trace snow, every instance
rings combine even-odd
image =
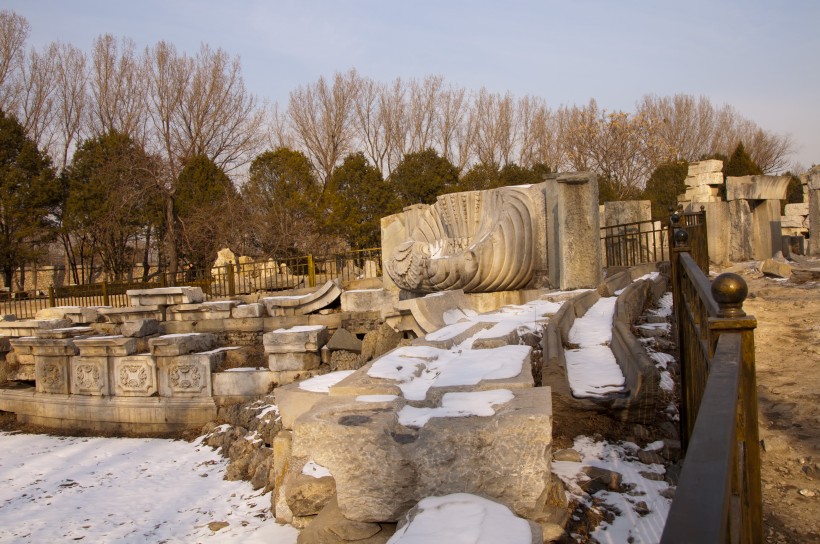
[[[463,333],[476,324],[469,321],[464,321],[448,325],[425,335],[425,339],[429,341],[442,341],[454,338]]]
[[[432,387],[475,385],[484,380],[513,378],[520,374],[531,349],[527,346],[503,346],[496,349],[455,351],[446,350],[425,346],[405,346],[389,353],[378,359],[367,372],[369,376],[397,381],[404,397],[409,400],[424,400],[428,390]]]
[[[573,395],[580,398],[601,397],[611,393],[621,392],[625,383],[625,378],[609,346],[612,338],[612,321],[617,300],[616,296],[601,298],[580,318],[576,319],[569,333],[569,341],[580,348],[565,351],[568,379]]]
[[[673,297],[671,292],[665,292],[662,296],[658,301],[658,308],[650,310],[649,313],[653,315],[665,317],[669,317],[672,315],[673,301]]]
[[[269,371],[269,367],[239,367],[224,370],[221,372],[241,372],[264,371]]]
[[[674,381],[670,373],[664,370],[660,372],[660,380],[659,387],[666,391],[672,392],[674,389]]]
[[[276,333],[293,333],[310,332],[320,330],[326,328],[322,325],[303,325],[299,326],[294,326],[290,328],[283,328],[277,329],[272,332]]]
[[[358,402],[372,403],[391,402],[399,398],[399,395],[391,395],[387,394],[381,395],[377,395],[361,395],[357,396],[355,400]]]
[[[648,280],[653,281],[661,274],[658,271],[649,273],[634,279],[633,282]]]
[[[506,403],[514,398],[513,393],[505,389],[469,392],[451,392],[443,395],[440,407],[428,408],[419,408],[408,405],[403,407],[398,413],[398,420],[400,424],[409,427],[423,427],[432,418],[479,416],[486,417],[496,414],[493,406]]]
[[[622,484],[635,487],[625,494],[601,490],[594,494],[595,499],[619,510],[620,514],[615,517],[612,523],[603,522],[589,535],[601,544],[621,544],[627,542],[635,544],[659,543],[672,501],[659,494],[670,487],[666,482],[647,479],[641,473],[663,474],[665,470],[661,464],[646,465],[634,459],[637,446],[628,442],[616,445],[605,442],[595,442],[590,437],[580,436],[575,439],[573,448],[581,454],[582,459],[580,463],[568,461],[553,461],[551,465],[553,473],[561,478],[568,486],[570,495],[592,508],[599,507],[577,486],[578,482],[586,478],[581,472],[582,466],[593,466],[618,472],[622,475]],[[636,502],[644,502],[649,512],[641,515],[636,510]]]
[[[457,493],[449,495],[422,499],[418,504],[419,512],[412,521],[401,528],[388,540],[387,544],[428,544],[432,542],[438,542],[450,544],[531,544],[532,535],[528,522],[515,516],[507,507],[481,497],[464,493]]]
[[[332,475],[329,469],[318,464],[314,460],[310,459],[304,466],[301,473],[315,478],[327,477]]]
[[[299,388],[303,390],[320,393],[329,393],[329,388],[340,382],[344,379],[351,375],[355,371],[338,371],[322,375],[317,376],[303,381],[299,383]]]
[[[276,525],[270,512],[270,494],[254,491],[248,482],[222,480],[228,462],[202,443],[154,439],[71,438],[36,435],[0,433],[0,538],[0,543],[30,543],[67,541],[141,543],[146,542],[295,543],[298,533],[293,527]],[[228,522],[228,526],[215,532],[207,527],[210,522]]]

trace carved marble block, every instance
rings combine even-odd
[[[147,354],[113,358],[112,380],[113,384],[112,390],[114,395],[119,396],[144,397],[156,395],[158,390],[157,383],[157,366],[153,357]]]
[[[101,396],[109,394],[109,382],[108,357],[88,357],[76,356],[71,358],[70,364],[71,372],[71,394],[84,395]]]
[[[160,396],[165,397],[210,397],[212,393],[212,386],[211,373],[218,363],[220,358],[224,358],[224,351],[216,350],[211,352],[197,353],[172,357],[158,357],[159,386]]]
[[[35,368],[36,392],[40,393],[61,394],[69,395],[70,389],[69,379],[70,371],[69,356],[63,356],[51,357],[43,356],[39,356],[35,358]]]

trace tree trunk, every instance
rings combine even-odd
[[[166,193],[165,198],[166,241],[166,253],[168,265],[168,285],[175,285],[176,276],[178,269],[178,259],[176,233],[176,223],[175,200],[173,193]]]

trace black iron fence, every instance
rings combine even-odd
[[[311,287],[336,279],[346,283],[354,280],[380,276],[382,271],[381,249],[375,248],[317,257],[312,255],[263,261],[242,260],[206,269],[183,269],[174,274],[166,273],[155,274],[149,282],[103,282],[91,284],[50,287],[45,290],[36,290],[0,293],[0,314],[15,314],[20,319],[33,317],[40,309],[59,306],[102,306],[123,307],[129,304],[126,292],[132,289],[143,289],[171,286],[196,286],[201,288],[207,301],[260,292],[269,292]]]
[[[705,231],[690,228],[679,220],[673,222],[672,279],[676,326],[680,351],[681,377],[681,434],[685,452],[683,468],[661,541],[665,544],[692,543],[762,542],[762,507],[754,348],[755,318],[746,315],[741,306],[748,292],[744,280],[736,274],[721,274],[711,284],[695,255],[699,236],[705,237]]]

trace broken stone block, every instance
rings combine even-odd
[[[137,320],[124,322],[121,327],[121,334],[126,337],[135,337],[140,338],[150,336],[159,333],[159,321],[154,319],[139,319]]]
[[[367,289],[347,290],[342,293],[341,298],[341,308],[343,312],[366,312],[380,309],[391,301],[391,294],[386,290],[382,288],[380,289]]]
[[[403,337],[401,333],[396,331],[387,324],[384,324],[376,330],[365,334],[362,344],[361,357],[363,361],[368,361],[384,354],[396,348]]]
[[[179,286],[177,287],[172,287],[130,290],[126,291],[129,301],[129,306],[165,306],[183,304],[192,304],[199,303],[204,301],[204,294],[200,287]]]
[[[214,348],[216,344],[216,338],[211,333],[183,333],[181,334],[171,334],[149,339],[149,345],[150,353],[155,356],[169,357],[183,355],[196,352],[202,352],[210,350]]]
[[[316,517],[310,525],[301,532],[297,540],[297,544],[344,544],[350,542],[354,542],[358,544],[385,544],[395,532],[395,524],[351,521],[344,517],[339,509],[335,495]]]
[[[165,317],[163,309],[157,305],[152,305],[148,306],[115,308],[101,308],[98,313],[111,323],[120,324],[130,321],[134,321],[142,319],[154,319],[160,321],[164,321]]]
[[[26,319],[22,320],[6,320],[0,321],[0,336],[17,337],[22,337],[35,336],[37,331],[45,329],[54,329],[67,328],[71,326],[71,321],[66,319]]]
[[[317,289],[313,289],[306,293],[300,291],[296,294],[261,298],[260,302],[265,305],[269,315],[274,316],[299,315],[306,315],[324,308],[332,304],[341,296],[342,290],[339,280],[333,280],[326,283]]]
[[[363,366],[360,355],[352,352],[344,351],[332,351],[328,364],[331,370],[332,371],[357,370]]]
[[[264,305],[260,303],[250,303],[236,306],[231,310],[231,317],[235,319],[264,317],[267,315],[266,310]]]
[[[317,376],[322,372],[319,368],[314,370],[283,371],[272,371],[273,379],[272,377],[273,382],[277,384],[277,386],[281,386],[308,379]]]
[[[237,306],[238,302],[229,300],[230,301],[213,301],[191,304],[179,304],[169,308],[167,314],[168,319],[174,321],[196,321],[214,319],[231,319],[232,309]]]
[[[734,177],[730,176],[726,178],[726,201],[741,200],[782,200],[786,199],[786,193],[790,179],[788,176],[775,176],[760,175],[756,176],[748,176]]]
[[[292,464],[285,480],[285,497],[287,504],[294,516],[309,516],[318,514],[335,495],[335,483],[332,476],[315,477],[304,473],[303,468],[305,462]]]
[[[326,345],[328,350],[342,350],[357,353],[361,353],[362,345],[362,341],[348,331],[343,328],[338,328],[333,334],[328,341]]]
[[[765,275],[783,278],[789,278],[792,272],[792,268],[789,264],[780,262],[773,259],[767,259],[762,262],[760,271]]]
[[[318,352],[327,342],[329,335],[327,327],[320,325],[309,325],[305,326],[297,326],[285,329],[277,329],[263,335],[263,343],[266,353],[272,354],[279,353]]]
[[[618,491],[621,485],[622,475],[615,471],[592,466],[585,466],[580,470],[590,479],[579,483],[579,485],[586,493],[593,494],[598,491],[603,490]]]
[[[300,352],[288,352],[284,353],[272,353],[268,355],[268,365],[271,371],[294,371],[311,370],[316,369],[320,366],[321,358],[318,353]]]
[[[35,315],[35,319],[42,319],[47,320],[51,319],[68,320],[72,323],[77,324],[87,324],[96,322],[99,317],[98,308],[93,307],[67,306],[46,308],[37,311]]]
[[[697,176],[701,174],[709,173],[722,172],[723,166],[723,161],[716,159],[709,159],[690,163],[688,167],[688,176]]]
[[[136,338],[129,338],[119,335],[114,336],[79,338],[74,341],[79,351],[79,355],[85,357],[106,356],[126,356],[136,353],[138,346],[138,342]]]

